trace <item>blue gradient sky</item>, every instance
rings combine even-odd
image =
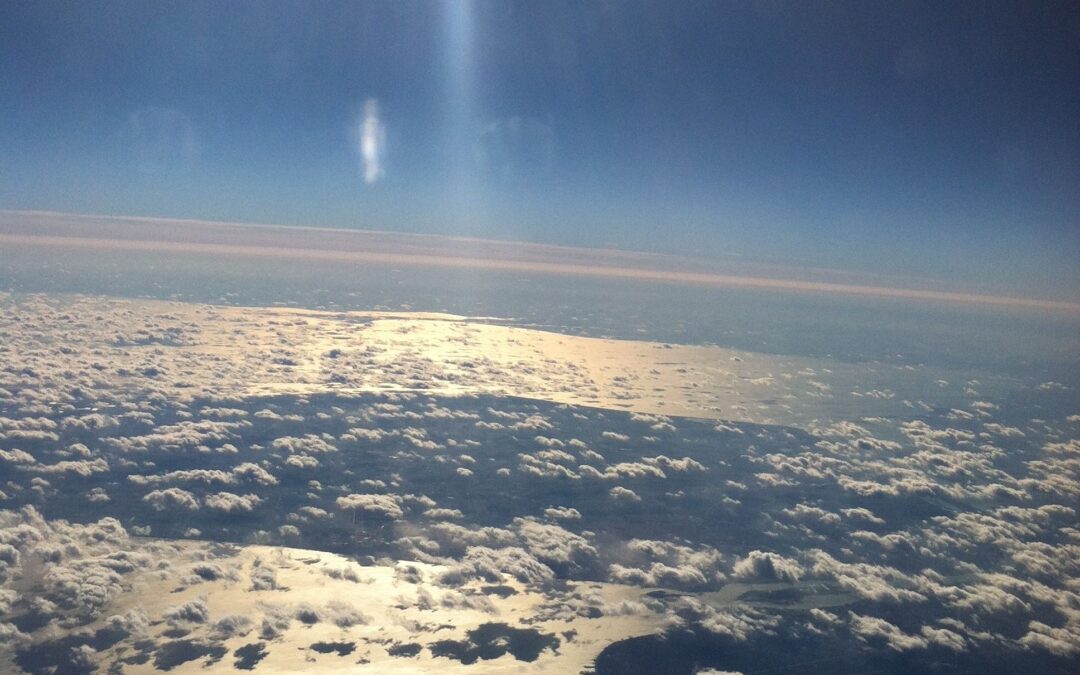
[[[1080,278],[1080,5],[1074,2],[764,2],[760,3],[510,2],[441,3],[51,2],[0,3],[0,208],[166,216],[459,234],[712,255],[725,254],[993,282],[1044,294],[1076,296]],[[370,134],[367,165],[361,150],[365,124]]]

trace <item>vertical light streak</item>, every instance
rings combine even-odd
[[[446,130],[447,168],[446,203],[450,217],[456,221],[446,225],[469,228],[477,221],[478,212],[477,186],[473,155],[475,142],[476,116],[475,12],[474,3],[470,0],[448,0],[445,4],[446,55],[447,75],[446,88]]]
[[[363,166],[365,183],[372,184],[381,178],[384,174],[382,160],[385,149],[385,129],[379,117],[378,102],[374,99],[370,99],[366,102],[360,132],[360,149]]]

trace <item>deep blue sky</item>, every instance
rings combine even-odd
[[[907,2],[424,2],[34,2],[0,2],[0,208],[169,216],[478,235],[561,243],[802,260],[816,264],[999,281],[1030,289],[1076,295],[1080,275],[1080,2]],[[361,149],[365,116],[377,162],[364,164]]]

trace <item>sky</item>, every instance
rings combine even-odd
[[[1032,294],[1076,297],[1080,277],[1080,6],[1075,3],[921,2],[318,2],[3,2],[0,13],[0,207],[436,233],[713,256],[725,255],[1004,284]]]

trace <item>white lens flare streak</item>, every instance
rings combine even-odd
[[[376,99],[368,99],[365,104],[363,117],[360,126],[360,139],[359,146],[363,166],[364,180],[366,184],[373,184],[384,176],[383,161],[385,150],[385,129],[379,117],[378,103]]]

